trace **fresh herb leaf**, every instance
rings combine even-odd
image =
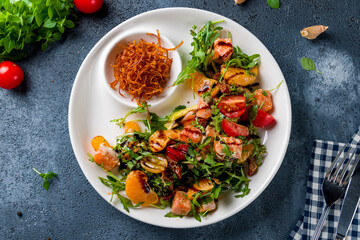
[[[148,105],[147,102],[143,102],[141,105],[134,109],[133,109],[130,111],[122,118],[111,120],[111,122],[116,122],[119,126],[123,126],[126,119],[128,117],[133,114],[140,113],[148,112],[148,108],[152,105]]]
[[[34,168],[32,169],[37,173],[44,179],[43,186],[45,190],[49,190],[48,189],[50,185],[49,179],[50,180],[55,177],[58,177],[58,175],[52,172],[42,173],[41,173],[37,170]]]
[[[317,70],[315,66],[315,63],[310,58],[302,57],[301,60],[301,64],[303,68],[304,69],[308,71],[313,70],[320,74],[323,74]]]
[[[249,194],[250,192],[250,188],[249,190],[248,185],[250,184],[246,183],[245,182],[244,187],[245,188],[241,189],[242,194],[235,195],[235,198],[242,198]]]
[[[151,134],[159,130],[166,130],[165,124],[169,122],[170,117],[177,112],[186,108],[187,107],[183,105],[179,105],[168,115],[164,117],[160,117],[156,114],[152,112],[149,112],[149,116],[148,118],[144,120],[139,120],[142,122],[143,122],[150,132]]]
[[[225,70],[221,76],[219,81],[220,81],[224,78],[223,77],[230,66],[231,67],[242,68],[246,70],[246,74],[250,74],[249,71],[255,66],[259,64],[260,60],[260,55],[256,54],[249,56],[247,54],[243,53],[241,49],[237,46],[233,48],[233,52],[229,61],[225,63]]]
[[[173,111],[168,115],[167,114],[168,117],[176,113],[177,112],[182,111],[180,110],[186,109],[186,106],[184,105],[180,105],[176,107],[175,107]]]
[[[280,6],[279,0],[267,0],[268,5],[272,8],[274,9],[278,9]]]
[[[77,18],[74,14],[73,0],[53,0],[49,1],[29,0],[16,1],[12,0],[0,0],[0,61],[7,60],[17,60],[26,56],[26,47],[35,43],[40,43],[42,51],[46,49],[50,43],[60,39],[66,28],[71,28],[75,26],[73,22],[68,18]]]
[[[182,218],[183,216],[182,215],[178,215],[174,214],[171,212],[170,212],[165,215],[163,216],[170,218]]]
[[[225,157],[231,157],[233,153],[231,151],[228,145],[224,144],[222,144],[222,149],[223,147],[222,152],[225,153]]]
[[[252,105],[249,110],[249,118],[252,122],[254,120],[257,114],[258,109],[259,109],[257,105]]]

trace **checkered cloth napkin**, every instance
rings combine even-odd
[[[312,156],[308,178],[306,197],[304,213],[300,218],[287,240],[307,240],[311,238],[321,214],[324,206],[324,200],[322,194],[321,187],[325,173],[338,153],[344,145],[344,143],[339,143],[328,141],[316,140],[313,145]],[[339,219],[341,207],[340,206],[341,201],[337,201],[332,207],[329,214],[328,219],[325,223],[322,233],[319,239],[324,240],[333,239]],[[359,207],[352,223],[346,239],[351,240],[360,239],[360,211]],[[360,149],[360,126],[349,143]]]

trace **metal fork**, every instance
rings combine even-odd
[[[325,205],[318,223],[315,229],[315,232],[311,239],[313,240],[317,240],[321,233],[326,219],[329,213],[331,206],[344,195],[348,183],[355,169],[356,163],[353,164],[350,170],[347,170],[353,157],[354,157],[356,150],[350,147],[347,143],[339,152],[326,173],[325,178],[322,185],[322,191],[325,201]],[[350,153],[352,153],[349,158],[347,162],[345,161]],[[340,161],[340,157],[343,152],[344,156]],[[348,151],[344,152],[346,147],[348,147]],[[360,159],[356,159],[357,163]],[[340,163],[337,165],[338,161]]]

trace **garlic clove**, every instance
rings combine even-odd
[[[234,0],[235,4],[240,4],[246,1],[247,0]]]
[[[311,26],[303,29],[303,30],[300,31],[302,37],[312,40],[314,39],[322,33],[328,29],[328,26],[320,25],[314,25],[316,26]]]

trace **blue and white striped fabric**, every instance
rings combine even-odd
[[[300,218],[290,235],[288,239],[303,240],[307,240],[311,238],[324,206],[324,200],[322,194],[321,187],[325,173],[335,158],[338,152],[344,145],[344,143],[339,143],[328,141],[316,140],[313,145],[312,156],[308,178],[306,197],[304,213]],[[322,233],[319,239],[324,240],[328,240],[333,239],[333,236],[336,230],[340,214],[340,207],[342,200],[335,203],[331,209],[329,214],[328,219],[325,223]],[[360,239],[360,210],[358,208],[346,239],[351,240]],[[360,126],[350,142],[354,146],[360,149]]]

